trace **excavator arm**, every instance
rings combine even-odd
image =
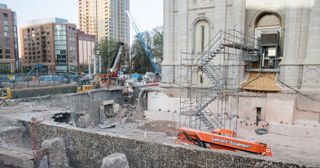
[[[227,130],[216,130],[211,133],[193,129],[185,128],[180,128],[179,130],[178,137],[176,141],[176,143],[183,143],[195,145],[206,148],[215,149],[221,149],[234,151],[239,150],[257,154],[259,154],[267,156],[272,156],[272,152],[270,148],[268,148],[266,144],[261,143],[257,142],[253,142],[239,139],[235,137],[235,136],[231,131]]]
[[[118,44],[117,51],[116,55],[115,55],[110,68],[110,72],[112,75],[112,77],[116,77],[118,76],[119,66],[120,61],[122,52],[123,52],[124,44],[123,42],[119,42]]]

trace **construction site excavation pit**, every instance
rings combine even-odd
[[[0,167],[16,168],[61,167],[86,168],[99,168],[108,163],[115,157],[119,157],[123,162],[124,167],[136,168],[173,167],[207,168],[216,167],[320,167],[318,139],[300,139],[292,137],[284,137],[280,135],[267,134],[259,137],[252,132],[239,130],[240,138],[265,142],[272,148],[274,156],[270,157],[262,156],[245,152],[237,152],[205,149],[191,145],[176,144],[178,123],[174,121],[148,118],[148,114],[143,112],[147,109],[144,99],[139,98],[139,90],[128,95],[124,94],[122,89],[111,90],[103,89],[81,94],[69,94],[10,101],[0,108]]]

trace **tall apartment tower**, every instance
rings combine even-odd
[[[127,15],[126,16],[126,11],[129,10],[129,0],[79,0],[79,20],[80,30],[88,34],[95,35],[98,41],[105,38],[110,38],[116,41],[120,41],[124,42],[128,44],[130,43],[130,21]]]
[[[17,24],[16,13],[10,9],[4,4],[0,4],[0,73],[12,73],[18,68],[19,64],[19,56],[18,45],[17,28]]]
[[[84,31],[79,31],[78,34],[78,65],[81,65],[88,66],[88,65],[93,63],[93,58],[95,54],[95,44],[96,40],[94,35],[90,35],[83,32]]]
[[[76,72],[77,62],[77,51],[78,53],[77,44],[77,30],[75,24],[68,23],[68,21],[64,19],[56,18],[50,18],[44,19],[36,20],[29,22],[27,26],[20,28],[20,34],[21,52],[23,67],[27,69],[31,69],[33,67],[37,64],[42,64],[42,72],[50,74],[60,74],[72,72]]]

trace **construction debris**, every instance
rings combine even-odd
[[[168,136],[176,136],[177,132],[177,128],[176,127],[177,123],[169,121],[151,121],[153,122],[149,122],[143,125],[138,127],[138,129],[149,131],[153,131],[162,132],[166,133]]]
[[[54,121],[54,122],[65,123],[69,123],[71,119],[71,113],[57,113],[55,114],[54,114],[52,118]]]
[[[91,123],[90,116],[87,114],[83,115],[79,116],[79,117],[76,121],[76,126],[80,128],[87,128],[89,127]]]
[[[39,168],[49,168],[49,163],[48,156],[44,156],[40,159]]]
[[[121,153],[116,153],[112,154],[104,158],[103,159],[102,163],[101,168],[129,168],[129,166],[126,155]]]
[[[255,130],[256,134],[261,135],[268,134],[269,133],[268,129],[264,128],[259,128]]]
[[[66,149],[64,141],[62,138],[54,138],[56,139],[52,139],[43,141],[42,146],[42,148],[48,150],[49,156],[49,162],[50,168],[70,168],[69,164],[69,160],[66,155]]]

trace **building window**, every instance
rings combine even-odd
[[[207,45],[209,41],[209,23],[205,20],[200,20],[195,24],[194,31],[194,51],[197,53],[201,52],[205,52],[207,49]]]
[[[262,55],[260,61],[254,64],[260,68],[274,70],[272,69],[277,69],[279,68],[281,52],[281,33],[282,35],[281,29],[282,31],[281,24],[281,18],[276,13],[272,13],[266,12],[267,13],[263,13],[256,19],[255,28],[255,37],[260,40],[261,51]]]

